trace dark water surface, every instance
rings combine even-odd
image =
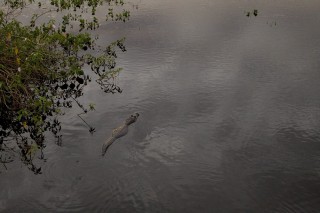
[[[96,102],[96,111],[85,118],[98,130],[94,135],[90,135],[81,120],[77,118],[75,111],[68,111],[64,121],[64,138],[62,148],[50,142],[45,150],[47,162],[42,165],[43,174],[36,176],[20,164],[8,165],[9,170],[0,174],[0,212],[184,212],[244,212],[320,212],[320,2],[316,0],[300,1],[296,0],[270,1],[236,0],[232,1],[216,0],[142,0],[137,2],[139,9],[133,9],[131,20],[126,24],[105,24],[98,30],[103,43],[126,35],[128,52],[120,56],[118,65],[124,68],[118,80],[124,93],[114,95],[105,95],[95,86],[90,87],[83,99],[85,103]],[[102,144],[110,134],[112,129],[117,126],[132,113],[138,111],[141,115],[136,123],[130,127],[129,133],[110,148],[104,159],[100,156]],[[247,17],[245,11],[258,10],[258,16]]]

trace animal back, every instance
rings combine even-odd
[[[112,137],[119,138],[127,134],[128,132],[128,127],[127,125],[123,125],[113,130]]]

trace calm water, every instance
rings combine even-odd
[[[133,9],[130,22],[123,24],[105,24],[98,30],[103,43],[126,35],[128,52],[120,56],[119,63],[124,69],[117,81],[125,92],[114,95],[105,95],[96,86],[91,86],[82,100],[86,103],[96,102],[96,111],[85,118],[98,130],[94,135],[90,135],[81,120],[77,118],[75,109],[68,111],[64,121],[64,138],[62,148],[50,142],[44,152],[48,162],[42,164],[43,174],[36,176],[18,162],[8,166],[10,170],[0,173],[0,212],[7,212],[173,212],[224,212],[228,213],[273,212],[320,212],[320,204],[320,4],[318,0],[300,1],[296,0],[270,1],[236,0],[232,1],[216,0],[137,0],[138,9]],[[105,158],[100,157],[102,144],[114,128],[135,111],[141,114],[137,123],[130,127],[129,134],[111,146]],[[245,12],[258,8],[258,16],[246,17]]]

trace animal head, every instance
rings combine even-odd
[[[128,126],[129,125],[133,123],[136,122],[137,118],[139,117],[139,113],[135,113],[133,114],[128,118],[127,118],[125,122]]]

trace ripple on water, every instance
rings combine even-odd
[[[286,187],[285,190],[280,190],[281,192],[276,198],[276,204],[272,210],[274,212],[281,213],[279,212],[289,213],[293,212],[296,213],[300,213],[318,212],[319,210],[320,197],[319,196],[320,185],[318,180],[314,179],[305,180],[297,181]]]
[[[85,173],[80,170],[77,164],[79,164],[72,158],[67,159],[52,159],[48,160],[43,169],[42,180],[42,186],[45,192],[40,196],[34,202],[30,202],[37,204],[34,206],[43,206],[44,209],[48,209],[53,210],[56,212],[60,212],[71,211],[71,212],[78,211],[85,207],[83,201],[79,196],[79,190],[85,182]]]
[[[145,140],[145,144],[143,148],[146,156],[153,158],[167,165],[173,164],[179,162],[179,157],[182,153],[183,155],[184,146],[183,139],[178,135],[180,134],[172,134],[172,132],[176,132],[171,129],[169,132],[167,128],[162,128],[158,127],[160,128],[154,128],[154,129],[151,133],[146,136]],[[176,133],[182,130],[177,129],[178,130]]]
[[[153,188],[144,177],[144,174],[139,169],[135,170],[126,170],[130,172],[123,173],[123,168],[115,169],[104,168],[109,172],[101,171],[103,177],[88,176],[86,180],[88,184],[81,189],[80,193],[87,209],[89,209],[94,212],[107,212],[116,210],[120,212],[140,212],[150,208],[161,209],[157,196]],[[86,197],[82,196],[86,194]]]

